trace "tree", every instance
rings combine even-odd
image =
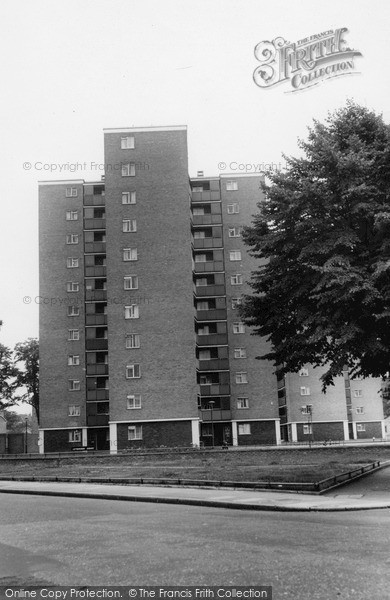
[[[286,172],[276,172],[269,175],[270,183],[263,186],[265,197],[251,227],[244,232],[244,241],[251,249],[251,254],[260,260],[259,267],[253,274],[251,284],[255,294],[245,297],[241,315],[246,323],[254,327],[255,334],[266,336],[271,343],[270,352],[258,358],[273,360],[283,373],[298,371],[305,364],[328,366],[322,378],[324,391],[347,367],[352,376],[385,376],[390,368],[390,131],[381,116],[350,101],[345,107],[329,115],[323,124],[317,121],[309,131],[308,140],[299,142],[303,157],[286,159]]]
[[[15,347],[14,352],[15,361],[18,366],[18,370],[16,378],[16,383],[19,388],[21,387],[26,390],[19,398],[20,401],[32,406],[35,411],[39,423],[39,343],[37,339],[31,338],[22,343],[18,343]]]
[[[4,416],[6,420],[7,424],[7,431],[13,433],[24,433],[26,429],[26,419],[27,421],[27,426],[31,431],[32,422],[31,415],[23,414],[19,414],[13,411],[5,410],[4,412]]]
[[[0,344],[0,410],[18,403],[14,396],[16,386],[15,379],[17,375],[17,370],[14,364],[11,350],[2,344]]]

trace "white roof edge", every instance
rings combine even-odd
[[[117,133],[146,132],[171,131],[183,130],[187,131],[187,125],[174,125],[172,126],[160,126],[138,127],[111,128],[103,128],[104,133]]]
[[[57,185],[61,184],[65,185],[74,184],[83,184],[86,182],[82,179],[78,180],[74,180],[70,179],[71,180],[46,180],[38,181],[38,185]]]
[[[267,171],[260,171],[256,173],[220,173],[219,177],[227,177],[231,178],[244,177],[260,177],[265,175]]]

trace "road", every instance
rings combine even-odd
[[[103,500],[0,494],[0,585],[7,585],[134,585],[138,586],[151,585],[274,585],[274,600],[285,598],[297,600],[364,599],[377,600],[388,597],[390,586],[390,561],[388,547],[390,536],[390,510],[338,513],[294,513],[258,512]]]

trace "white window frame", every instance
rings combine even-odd
[[[200,336],[206,335],[210,335],[210,329],[209,325],[204,325],[198,329],[197,334]]]
[[[236,347],[238,348],[234,348],[234,358],[237,359],[243,359],[247,358],[247,355],[246,348],[242,347]]]
[[[78,220],[78,210],[67,210],[66,213],[66,220],[69,221],[74,221]]]
[[[236,372],[235,375],[235,383],[239,385],[248,383],[248,376],[247,372]]]
[[[66,197],[76,197],[78,196],[78,192],[77,188],[69,187],[67,188],[66,189]]]
[[[135,149],[135,137],[133,136],[121,136],[121,149]]]
[[[74,245],[79,243],[79,235],[77,234],[67,234],[66,237],[66,244],[69,245]]]
[[[202,253],[204,254],[195,254],[194,261],[196,263],[200,263],[207,262],[207,259],[206,254]]]
[[[364,408],[363,406],[361,407],[356,407],[356,414],[364,414]]]
[[[134,410],[141,409],[142,407],[142,399],[141,394],[133,394],[127,396],[127,409],[130,410]]]
[[[241,261],[242,259],[242,254],[240,250],[229,251],[229,260],[233,262],[236,261]]]
[[[71,341],[76,341],[80,340],[80,333],[79,329],[69,329],[68,332],[68,340]]]
[[[138,259],[138,252],[137,248],[124,248],[123,251],[123,261],[128,262],[137,261]]]
[[[139,279],[137,275],[127,275],[129,276],[124,276],[124,281],[123,286],[124,286],[123,290],[133,290],[138,289],[139,283]]]
[[[358,398],[359,396],[359,398],[363,396],[363,390],[361,389],[357,389],[353,391],[353,393],[354,397]]]
[[[127,233],[128,232],[136,232],[137,230],[137,223],[136,219],[123,219],[122,224],[122,231]]]
[[[121,176],[124,177],[132,177],[136,175],[135,164],[136,163],[131,162],[129,163],[125,163],[121,165]]]
[[[242,305],[242,298],[240,297],[236,298],[232,298],[231,301],[231,307],[234,311],[235,308],[236,310],[238,306]]]
[[[128,349],[135,349],[140,348],[140,334],[132,333],[130,334],[126,334],[125,347]]]
[[[124,307],[125,320],[126,319],[138,319],[139,317],[139,305],[137,304],[132,304]]]
[[[132,364],[126,365],[126,379],[137,379],[141,378],[141,371],[140,364],[138,363],[134,363]]]
[[[80,290],[80,286],[79,282],[67,282],[67,292],[72,293],[81,291]]]
[[[201,349],[203,350],[199,350],[198,359],[200,361],[204,361],[211,360],[211,351],[207,349]]]
[[[309,372],[308,368],[304,367],[300,369],[298,374],[299,374],[300,377],[307,377],[309,376]]]
[[[247,397],[237,397],[237,409],[249,409],[249,398]]]
[[[226,183],[226,191],[237,191],[238,189],[238,181],[234,180],[227,180]]]
[[[251,427],[250,423],[238,423],[238,435],[251,435]]]
[[[357,423],[356,428],[357,432],[364,432],[366,431],[365,424],[360,424],[362,423],[358,424]]]
[[[79,380],[69,379],[68,381],[69,385],[68,390],[73,392],[74,391],[80,391],[81,389],[81,381]]]
[[[122,192],[122,203],[123,205],[127,205],[136,204],[136,191],[128,191],[126,192]]]
[[[207,278],[205,277],[201,277],[203,278],[196,278],[195,282],[195,286],[198,287],[203,287],[208,285]]]
[[[193,234],[194,239],[205,239],[206,235],[205,236],[205,231],[199,230],[195,230]]]
[[[231,238],[238,238],[242,237],[242,227],[240,226],[238,227],[229,227],[228,232],[228,236]]]
[[[80,417],[81,415],[81,409],[80,405],[69,405],[68,408],[68,416],[71,417]]]
[[[79,258],[72,257],[68,257],[67,260],[67,268],[78,268],[79,266]]]
[[[239,214],[239,204],[237,203],[232,203],[227,205],[227,213],[230,214]]]
[[[311,435],[313,433],[312,424],[304,424],[303,427],[303,434],[306,435]]]
[[[234,322],[232,326],[233,332],[233,334],[241,334],[245,333],[245,324],[241,322]]]
[[[236,274],[230,276],[232,277],[230,279],[232,287],[233,286],[238,285],[242,285],[243,283],[243,275],[239,273]]]
[[[75,429],[77,430],[70,430],[68,434],[68,442],[71,443],[76,443],[81,442],[81,430],[79,429]]]
[[[310,388],[305,386],[301,386],[300,389],[300,395],[303,396],[309,396],[311,395],[310,390]]]
[[[80,316],[80,307],[73,304],[68,306],[67,316],[72,317]]]
[[[129,426],[128,427],[128,441],[138,440],[142,440],[143,436],[142,425],[131,425]]]
[[[68,355],[68,366],[79,366],[80,364],[80,355]]]

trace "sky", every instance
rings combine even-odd
[[[207,175],[217,175],[221,172],[243,172],[241,165],[283,164],[282,154],[298,155],[297,139],[305,137],[313,119],[323,120],[329,112],[344,106],[349,98],[382,114],[390,122],[390,71],[387,67],[390,4],[385,0],[330,0],[326,2],[238,0],[24,0],[5,0],[2,4],[0,43],[2,47],[1,81],[2,85],[1,136],[3,142],[0,251],[1,287],[0,295],[1,343],[11,346],[30,337],[38,337],[38,180],[72,179],[99,180],[104,171],[90,166],[103,164],[103,128],[161,125],[188,125],[189,171],[192,177],[201,169]],[[344,38],[348,45],[363,55],[355,58],[353,74],[337,77],[293,94],[290,80],[267,89],[254,84],[253,72],[259,65],[253,50],[258,43],[281,37],[292,43],[319,33],[346,27]]]

